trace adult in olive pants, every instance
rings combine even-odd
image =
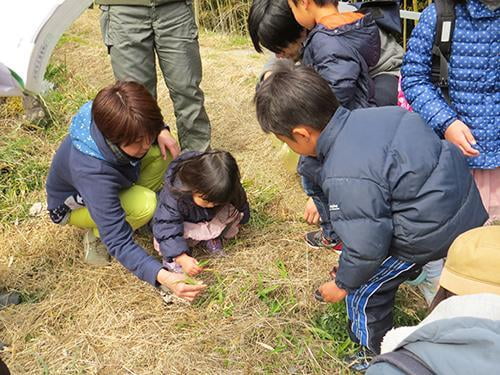
[[[202,68],[198,40],[198,33],[191,1],[169,0],[97,0],[102,11],[101,20],[101,29],[104,41],[108,49],[114,74],[117,80],[131,80],[144,84],[156,98],[157,75],[156,70],[156,55],[174,106],[179,140],[182,149],[205,151],[210,147],[211,126],[204,105],[204,95],[199,86],[202,78]]]

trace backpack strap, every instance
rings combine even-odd
[[[376,357],[370,364],[370,366],[376,363],[388,363],[394,366],[401,371],[406,375],[436,375],[420,358],[411,352],[403,348],[396,351],[383,354]]]
[[[449,102],[450,102],[448,86],[448,65],[451,52],[451,41],[454,30],[455,22],[455,17],[454,2],[451,0],[435,0],[436,14],[436,35],[433,46],[432,69],[432,81],[440,87],[444,97]]]

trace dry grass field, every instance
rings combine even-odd
[[[19,99],[9,99],[0,106],[0,286],[23,293],[23,303],[0,311],[0,340],[10,346],[1,356],[15,374],[345,374],[350,373],[339,359],[355,349],[347,340],[345,306],[317,304],[312,297],[313,290],[328,277],[327,271],[338,261],[332,252],[310,249],[302,242],[302,234],[310,228],[302,221],[302,210],[306,200],[300,189],[297,176],[283,168],[272,139],[261,132],[255,119],[252,98],[258,74],[266,58],[252,51],[247,39],[208,33],[200,34],[204,70],[203,88],[206,95],[206,104],[213,126],[213,147],[231,151],[239,162],[252,207],[252,220],[237,239],[226,246],[229,256],[212,263],[211,271],[200,276],[210,287],[203,297],[192,305],[182,303],[164,304],[156,290],[137,279],[116,262],[105,268],[91,268],[82,262],[81,232],[75,228],[53,226],[47,216],[29,217],[28,210],[33,203],[44,200],[44,183],[51,157],[65,134],[71,117],[80,105],[94,96],[100,88],[113,81],[109,60],[100,38],[97,10],[88,10],[60,40],[46,75],[57,87],[44,97],[51,117],[39,125],[22,119],[22,106]],[[414,290],[405,287],[398,295],[397,324],[416,323],[425,312],[423,300]],[[159,96],[163,113],[170,124],[175,124],[172,108],[165,86],[161,81]],[[136,239],[152,252],[151,240],[146,233],[139,232]]]

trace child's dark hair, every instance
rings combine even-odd
[[[296,65],[289,61],[281,61],[274,66],[269,77],[259,85],[254,100],[256,106],[257,118],[261,127],[264,132],[282,135],[292,139],[292,130],[299,125],[307,125],[317,130],[322,131],[338,108],[339,104],[328,83],[317,73],[311,68],[301,65]]]
[[[182,185],[182,190],[177,190],[178,193],[185,194],[191,194],[195,193],[199,194],[207,201],[218,204],[231,203],[236,209],[242,209],[246,202],[246,194],[241,184],[239,168],[235,159],[228,151],[208,151],[188,159],[181,161],[175,169],[174,174],[180,181]]]
[[[281,53],[283,49],[287,47],[298,40],[305,29],[297,23],[288,5],[287,0],[254,0],[250,9],[248,19],[248,28],[256,52],[263,53],[262,46],[275,53]]]
[[[321,7],[326,5],[329,4],[338,5],[339,1],[337,0],[313,0],[313,2],[317,5]],[[294,3],[295,4],[297,5],[299,0],[292,0]]]
[[[112,143],[120,146],[127,145],[146,139],[152,141],[156,139],[164,126],[164,120],[156,100],[143,85],[135,82],[123,82],[119,81],[103,89],[98,93],[92,104],[92,114],[94,122],[105,138]]]

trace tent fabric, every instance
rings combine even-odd
[[[0,5],[0,56],[0,96],[7,96],[20,95],[24,92],[40,93],[44,74],[52,52],[61,35],[91,4],[93,0],[26,0],[20,3],[12,1],[4,2]]]

